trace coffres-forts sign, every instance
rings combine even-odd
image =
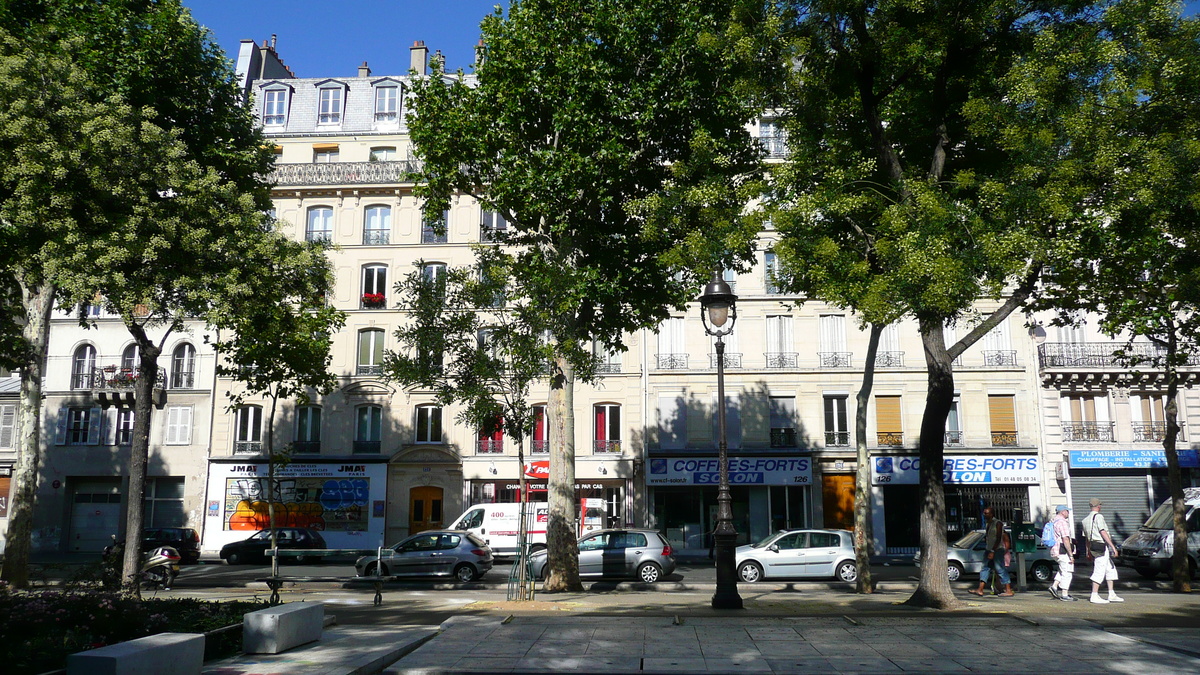
[[[730,485],[809,485],[812,480],[811,458],[807,457],[731,457],[728,461],[728,475]],[[687,485],[718,485],[720,481],[720,464],[717,458],[651,458],[645,484],[652,486]]]
[[[995,483],[1018,484],[1036,484],[1040,482],[1040,465],[1037,455],[967,455],[944,458],[943,471],[943,481],[947,484],[980,484]],[[920,484],[920,459],[916,456],[888,456],[872,458],[872,485],[909,484]]]

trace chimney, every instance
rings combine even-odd
[[[371,72],[370,68],[369,68],[366,60],[358,68],[358,78],[365,78],[370,76]]]
[[[270,47],[272,51],[276,51],[277,41],[277,34],[272,34],[270,42]]]
[[[474,64],[477,67],[484,62],[486,55],[486,51],[483,40],[480,39],[474,50],[475,59]]]
[[[417,40],[410,49],[410,70],[416,71],[418,75],[427,75],[428,50],[423,41]]]
[[[436,50],[433,59],[439,66],[440,71],[444,73],[446,68],[445,56],[438,50]]]

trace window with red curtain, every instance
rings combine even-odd
[[[620,406],[616,404],[599,404],[594,407],[595,427],[595,452],[599,453],[620,452]]]
[[[531,454],[547,454],[549,451],[547,430],[546,405],[534,405],[533,412],[534,425],[530,448]]]
[[[496,418],[492,431],[484,430],[480,430],[478,449],[478,454],[494,454],[503,453],[503,427],[501,418]]]

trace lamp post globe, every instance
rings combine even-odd
[[[743,602],[738,592],[735,564],[735,552],[737,533],[733,523],[729,483],[724,384],[724,337],[732,332],[736,319],[736,296],[722,277],[721,271],[715,270],[700,299],[702,320],[706,333],[716,338],[715,348],[716,352],[718,393],[717,399],[719,483],[717,521],[714,530],[714,552],[716,571],[716,588],[710,605],[715,609],[743,609]]]

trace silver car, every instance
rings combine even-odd
[[[675,571],[676,564],[672,548],[658,531],[646,529],[613,529],[590,532],[578,541],[580,576],[585,578],[606,577],[632,577],[646,583],[654,583]],[[548,561],[547,552],[541,549],[530,556],[530,568],[534,579],[544,579]]]
[[[844,530],[786,530],[777,532],[754,544],[737,547],[735,563],[739,579],[744,582],[753,583],[766,578],[801,578],[805,577],[832,578],[845,582],[854,582],[857,578],[857,570],[852,533]]]
[[[970,532],[947,546],[947,573],[950,581],[957,581],[966,577],[978,575],[982,569],[986,555],[985,531],[981,529]],[[1036,552],[1026,554],[1027,576],[1039,582],[1049,582],[1057,568],[1050,554],[1050,550],[1042,545],[1039,537]],[[914,555],[914,563],[918,568],[921,564],[919,552]],[[1012,556],[1013,563],[1009,570],[1015,573],[1016,553]]]
[[[419,576],[452,577],[462,583],[476,580],[492,568],[494,559],[490,548],[481,538],[468,532],[452,530],[430,530],[413,535],[391,547],[383,549],[381,557],[374,555],[360,557],[355,564],[357,576],[392,576],[415,577]]]

